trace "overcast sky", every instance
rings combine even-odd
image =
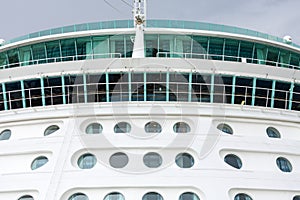
[[[242,27],[262,32],[281,37],[288,35],[292,36],[294,42],[300,44],[300,14],[299,10],[300,6],[300,0],[148,0],[148,18],[153,19],[166,19],[185,20],[207,22]],[[111,7],[102,0],[6,0],[1,1],[0,23],[1,21],[0,38],[7,40],[30,33],[51,28],[81,23],[102,21],[120,19],[131,19],[131,8],[123,2],[125,1],[132,5],[132,0],[106,0],[111,4],[119,10],[117,10]]]

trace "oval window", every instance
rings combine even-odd
[[[98,123],[91,123],[93,124],[89,124],[86,129],[86,131],[85,129],[86,134],[98,134],[102,133],[103,129],[102,125]]]
[[[119,152],[114,154],[110,157],[109,161],[111,166],[115,168],[123,168],[127,165],[129,160],[128,156],[124,153]]]
[[[233,130],[232,129],[229,125],[222,123],[223,124],[219,124],[217,127],[217,129],[223,132],[224,133],[233,135],[231,134],[233,134]]]
[[[286,158],[280,157],[278,159],[277,157],[276,163],[279,169],[283,172],[291,172],[292,170],[292,166],[290,162]]]
[[[34,170],[35,170],[43,166],[48,162],[48,158],[44,156],[41,156],[35,159],[34,160],[31,165],[31,169]]]
[[[228,154],[230,155],[226,155],[224,159],[225,162],[229,165],[237,169],[240,169],[242,167],[242,163],[241,159],[237,156],[233,154]]]
[[[159,123],[152,121],[153,122],[148,122],[145,126],[144,128],[146,133],[161,133],[162,129],[161,125]]]
[[[52,125],[47,128],[46,129],[44,132],[44,136],[47,136],[52,134],[60,129],[59,126],[55,125]]]
[[[128,133],[132,130],[131,129],[130,123],[129,125],[127,122],[121,122],[117,124],[116,124],[114,128],[114,132],[117,133]]]
[[[0,133],[0,140],[9,140],[11,136],[11,130],[7,129],[3,131]]]
[[[190,154],[186,153],[181,153],[177,155],[175,161],[178,167],[179,166],[181,168],[191,168],[194,164],[194,159]]]
[[[173,127],[173,131],[176,133],[189,133],[191,130],[190,126],[186,123],[184,122],[177,122]]]
[[[89,153],[88,153],[86,154],[85,154],[79,157],[77,164],[78,164],[79,168],[84,169],[90,169],[94,167],[97,161],[96,157],[93,155]]]

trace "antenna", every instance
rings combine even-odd
[[[134,40],[134,46],[133,51],[132,58],[144,58],[145,56],[144,34],[144,28],[146,24],[146,0],[134,0],[133,14],[134,20],[134,26],[136,30],[136,32]]]
[[[145,25],[146,19],[146,0],[134,0],[133,14],[134,16],[134,23],[135,27],[139,25]]]

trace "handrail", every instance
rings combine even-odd
[[[192,90],[190,93],[188,87],[189,83],[184,83],[172,82],[173,89],[166,90],[166,82],[150,82],[146,84],[156,84],[162,86],[163,90],[148,89],[145,91],[139,91],[138,88],[133,88],[132,91],[122,90],[122,85],[127,86],[129,82],[121,82],[119,83],[112,83],[109,85],[114,85],[116,89],[109,91],[98,91],[97,87],[106,83],[97,83],[69,85],[65,85],[63,91],[63,86],[42,87],[20,90],[9,91],[0,93],[1,97],[5,96],[7,98],[1,98],[0,103],[0,107],[5,104],[8,106],[8,110],[29,107],[50,105],[79,103],[96,102],[107,102],[107,96],[109,93],[109,102],[118,101],[146,101],[163,101],[186,102],[212,103],[233,104],[238,104],[248,106],[272,107],[272,103],[276,109],[277,108],[287,110],[291,109],[290,104],[296,104],[300,106],[300,100],[290,98],[291,95],[300,97],[300,93],[281,90],[273,90],[270,88],[253,87],[234,85],[215,84],[213,85],[209,83],[192,83],[194,87],[198,87],[200,90]],[[84,91],[85,86],[91,86],[88,88],[95,88],[95,90]],[[229,92],[226,89],[235,87],[235,93]],[[252,92],[254,89],[260,93],[252,96]],[[134,84],[143,85],[145,82],[134,82]],[[85,97],[89,97],[88,102],[85,101]],[[292,108],[292,110],[300,110],[300,108]],[[212,92],[211,87],[215,88],[213,94]],[[144,99],[144,92],[146,92],[146,99]],[[47,103],[44,105],[42,104],[43,100]],[[44,92],[44,97],[42,94],[42,89]],[[25,97],[21,95],[25,93]],[[169,97],[167,101],[167,93]],[[272,94],[276,94],[272,98]],[[234,98],[234,102],[232,102],[232,98]],[[139,87],[143,90],[144,87]],[[192,98],[189,100],[189,96]],[[253,98],[255,102],[252,101]]]

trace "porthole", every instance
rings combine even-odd
[[[194,159],[190,154],[186,153],[181,153],[177,155],[175,161],[178,167],[179,166],[181,168],[191,168],[194,164]]]
[[[219,124],[217,127],[217,129],[218,129],[223,132],[227,134],[233,134],[233,131],[231,127],[227,124],[221,123],[223,124]]]
[[[93,155],[89,153],[88,153],[86,154],[85,154],[79,157],[77,164],[78,164],[79,168],[84,169],[90,169],[94,167],[97,161],[96,157]]]
[[[151,152],[144,155],[143,160],[144,163],[147,167],[152,168],[157,168],[161,166],[162,162],[162,158],[159,154],[154,152]]]
[[[292,166],[290,162],[285,158],[281,157],[279,157],[278,159],[277,157],[276,163],[279,169],[283,172],[291,172],[292,170]]]
[[[179,200],[200,200],[200,198],[194,193],[190,192],[186,192],[182,194],[181,194],[179,198]]]
[[[89,124],[86,129],[86,131],[85,129],[86,134],[98,134],[102,133],[103,129],[102,125],[98,123],[91,123],[93,124]]]
[[[148,192],[150,193],[146,193],[143,197],[142,200],[163,200],[163,198],[159,193],[153,192]]]
[[[237,156],[233,154],[228,154],[230,155],[226,155],[224,159],[225,162],[229,165],[237,169],[240,169],[242,167],[242,163],[241,159]]]
[[[31,165],[31,169],[34,170],[35,170],[43,166],[48,162],[48,158],[44,156],[41,156],[35,159],[34,160]]]
[[[89,198],[87,197],[88,196],[82,193],[76,193],[74,194],[67,199],[70,200],[89,200]]]
[[[122,194],[117,192],[112,192],[114,193],[111,193],[105,196],[104,200],[125,200],[125,198]]]
[[[47,127],[45,131],[44,132],[44,136],[47,136],[52,134],[60,129],[59,126],[55,125],[50,125],[52,126]]]
[[[25,195],[21,197],[17,200],[34,200],[34,198],[30,195]]]
[[[148,122],[145,126],[144,128],[146,133],[161,133],[162,129],[161,125],[159,123],[152,121],[150,122]]]
[[[268,137],[273,138],[281,138],[280,132],[275,128],[273,127],[268,127],[266,130]]]
[[[114,154],[110,157],[109,161],[110,165],[115,168],[123,168],[127,165],[129,160],[128,156],[125,153],[119,152]]]
[[[132,130],[131,129],[130,123],[129,125],[127,122],[121,122],[117,124],[116,124],[114,128],[114,132],[117,133],[128,133]]]
[[[190,126],[186,123],[184,122],[177,122],[173,127],[173,131],[176,133],[189,133],[191,130]]]
[[[294,195],[293,200],[300,200],[300,196],[298,195],[296,196],[295,197]]]
[[[244,193],[239,193],[241,194],[237,194],[234,198],[234,200],[252,200],[252,198],[248,195]]]
[[[11,136],[11,130],[7,129],[3,131],[0,133],[0,140],[9,140]]]

